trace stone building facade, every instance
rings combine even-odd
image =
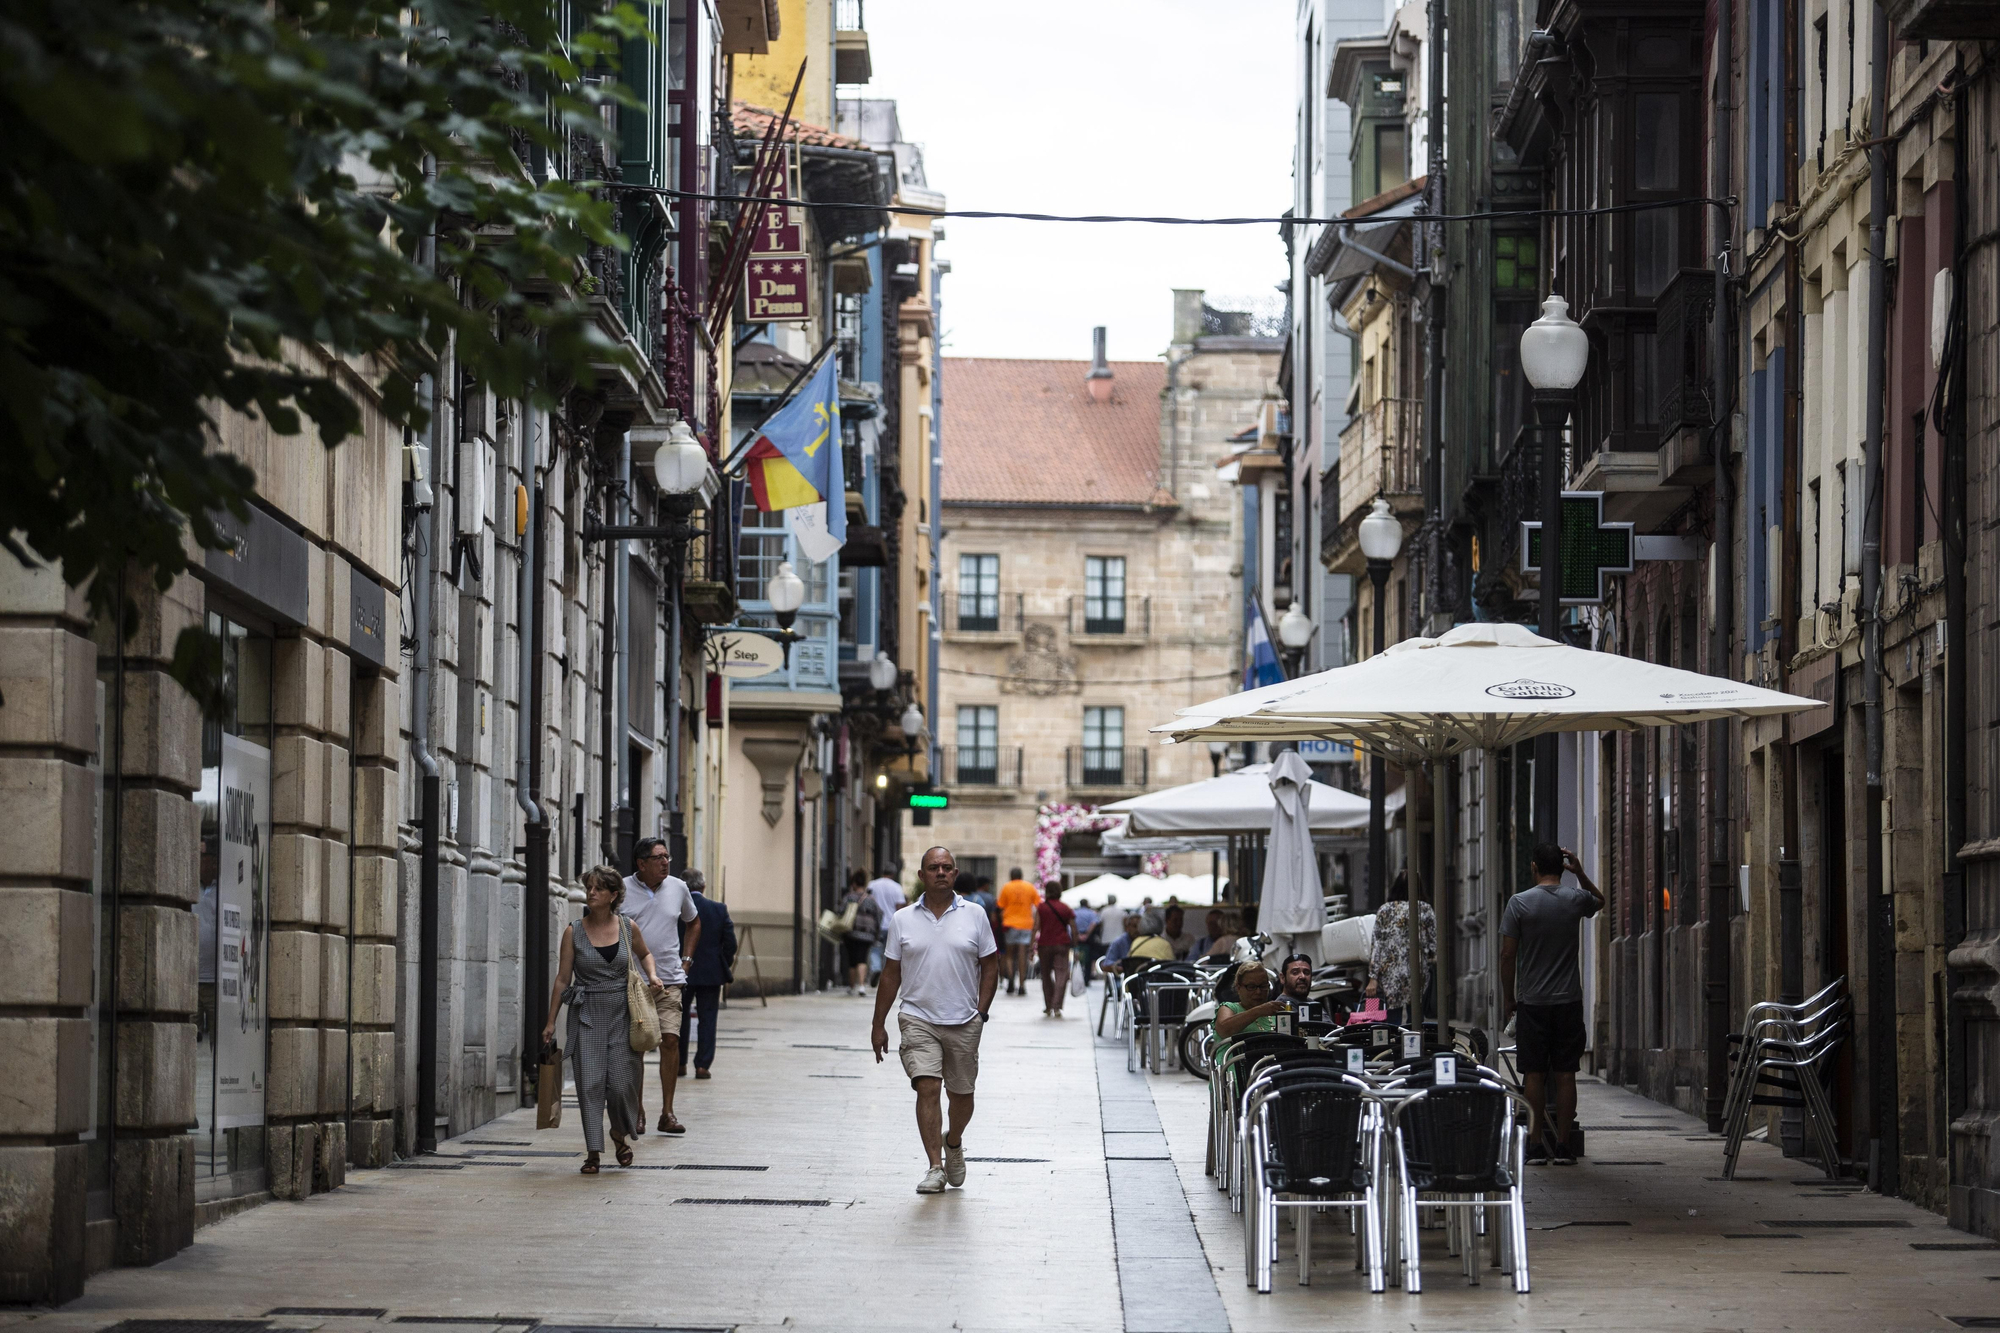
[[[950,845],[963,868],[1000,878],[1017,865],[1033,874],[1037,812],[1057,805],[1094,805],[1212,775],[1212,757],[1205,747],[1161,747],[1147,730],[1180,707],[1230,691],[1242,675],[1244,616],[1240,502],[1215,471],[1274,397],[1282,339],[1202,336],[1200,292],[1177,293],[1176,341],[1160,362],[1054,361],[947,358],[943,430],[942,577],[938,784],[952,804],[903,838],[907,867],[933,842]],[[1062,873],[1073,883],[1112,866],[1100,860],[1094,834],[1066,840]]]

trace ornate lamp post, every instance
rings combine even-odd
[[[1304,653],[1317,627],[1294,598],[1277,625],[1278,636],[1289,664],[1295,670],[1302,664]]]
[[[1545,638],[1558,639],[1561,610],[1561,499],[1565,475],[1561,433],[1572,411],[1575,389],[1586,370],[1589,352],[1589,337],[1568,315],[1568,303],[1553,294],[1543,304],[1543,315],[1525,330],[1520,341],[1520,355],[1524,373],[1533,389],[1533,406],[1541,437],[1541,544],[1538,631]],[[1557,738],[1552,734],[1537,738],[1535,756],[1534,817],[1536,840],[1554,842],[1558,836]]]
[[[1357,537],[1373,588],[1372,650],[1379,653],[1384,647],[1386,583],[1393,562],[1400,552],[1404,538],[1401,522],[1391,513],[1387,500],[1377,497],[1369,514],[1358,524]],[[1369,828],[1368,904],[1369,911],[1382,905],[1386,886],[1386,765],[1380,754],[1371,750],[1369,762],[1370,809]]]

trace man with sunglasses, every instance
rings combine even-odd
[[[682,959],[693,955],[701,939],[700,915],[686,882],[669,874],[669,856],[663,839],[643,837],[635,847],[635,874],[626,878],[620,913],[633,919],[652,951],[662,986],[654,998],[662,1036],[659,1051],[662,1110],[656,1129],[671,1136],[685,1134],[685,1127],[674,1115],[674,1097],[679,1068],[684,989],[687,981]],[[637,1117],[640,1131],[644,1130],[643,1112]]]

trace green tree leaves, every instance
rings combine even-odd
[[[135,565],[164,588],[187,566],[186,534],[204,548],[220,543],[210,513],[243,507],[256,479],[214,444],[221,409],[254,414],[307,449],[306,423],[331,447],[360,428],[361,409],[338,380],[340,359],[368,375],[392,421],[423,427],[416,382],[451,342],[461,365],[503,395],[551,396],[548,386],[590,382],[593,368],[624,356],[592,324],[576,285],[592,246],[624,248],[613,208],[589,183],[615,171],[611,108],[632,101],[615,79],[621,43],[651,38],[633,7],[573,5],[567,29],[546,0],[443,0],[416,13],[388,0],[25,0],[0,10],[0,480],[0,544],[28,563],[57,562],[103,613],[115,602],[118,570]]]

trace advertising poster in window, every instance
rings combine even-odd
[[[217,816],[220,827],[214,891],[215,931],[215,1126],[224,1129],[264,1123],[266,1058],[265,1010],[268,952],[270,752],[263,747],[226,734],[222,739]]]

